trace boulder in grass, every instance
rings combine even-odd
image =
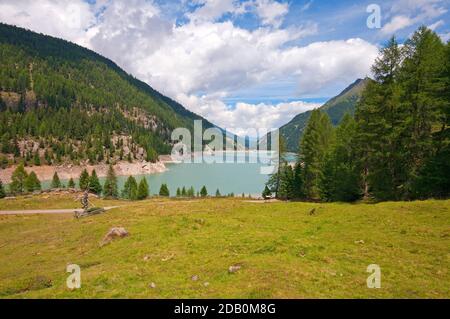
[[[230,274],[235,273],[241,269],[242,267],[241,265],[237,264],[238,265],[233,265],[229,267],[228,271]]]
[[[101,246],[103,246],[109,243],[113,240],[117,238],[123,238],[128,236],[129,234],[126,230],[125,228],[121,227],[113,227],[115,228],[111,228],[109,232],[105,235],[101,244]]]

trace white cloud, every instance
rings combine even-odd
[[[440,20],[428,26],[429,29],[434,31],[445,24],[446,23],[442,20]]]
[[[444,43],[448,43],[446,42],[450,41],[450,32],[446,32],[448,33],[439,34],[440,37]]]
[[[0,21],[10,24],[27,28],[57,37],[71,40],[85,46],[89,44],[85,40],[85,30],[95,22],[95,16],[91,6],[87,3],[81,0],[64,0],[60,1],[54,0],[44,0],[40,1],[28,0],[23,0],[19,1],[0,1]]]
[[[271,129],[281,127],[298,114],[320,107],[322,104],[314,103],[309,103],[301,101],[297,101],[286,103],[279,103],[275,105],[263,103],[257,104],[241,103],[237,103],[234,108],[230,108],[224,103],[216,98],[179,95],[178,99],[197,113],[203,116],[207,116],[213,123],[219,123],[219,126],[229,129],[234,133],[239,134],[244,134],[246,129],[250,127],[258,129],[261,128]]]
[[[254,3],[257,13],[261,19],[264,25],[271,25],[275,27],[279,27],[283,21],[284,17],[288,12],[288,3],[280,3],[276,1],[268,0],[256,0]]]
[[[416,22],[413,20],[406,16],[400,15],[399,16],[395,16],[389,23],[385,24],[381,30],[382,33],[387,34],[392,34],[399,30],[403,29],[412,25]]]
[[[220,100],[234,91],[290,77],[298,81],[298,94],[331,96],[335,94],[337,84],[342,87],[358,78],[368,75],[370,67],[378,52],[377,47],[361,39],[354,39],[313,43],[307,46],[289,45],[293,41],[315,33],[319,30],[315,23],[306,23],[300,27],[279,28],[288,10],[288,4],[269,0],[250,0],[246,2],[199,0],[200,7],[190,15],[190,21],[180,25],[163,18],[158,5],[151,1],[139,0],[123,1],[103,0],[91,6],[80,0],[71,2],[80,9],[81,17],[79,26],[66,22],[72,15],[66,11],[69,1],[43,0],[38,3],[30,0],[18,1],[3,1],[0,5],[0,21],[17,24],[37,31],[64,38],[93,49],[116,62],[127,71],[219,125],[224,126],[238,126],[253,125],[253,121],[262,126],[282,125],[295,115],[308,107],[316,107],[299,102],[275,105],[238,103],[235,109],[230,109]],[[232,21],[214,21],[227,12],[238,14],[254,11],[265,24],[253,30],[238,28]],[[253,119],[258,109],[262,119]]]
[[[445,14],[448,10],[444,7],[446,0],[398,0],[393,2],[392,6],[389,12],[389,16],[392,16],[391,20],[381,29],[382,34],[388,35],[389,34],[393,34],[398,31],[413,25],[426,22]]]

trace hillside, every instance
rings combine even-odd
[[[450,239],[448,226],[450,201],[389,202],[376,204],[366,204],[279,202],[269,203],[230,199],[171,200],[155,199],[142,202],[124,202],[95,199],[94,204],[104,206],[122,206],[103,214],[76,221],[71,214],[0,216],[0,298],[449,298],[450,278],[448,254]],[[19,197],[14,200],[0,200],[1,210],[74,208],[78,206],[70,195],[47,195],[28,198]],[[70,291],[66,285],[68,263],[81,266],[82,288]],[[98,245],[110,228],[121,225],[131,234],[102,247]],[[371,263],[381,266],[381,289],[369,289],[366,282],[368,275],[367,268]],[[234,273],[228,273],[229,266],[238,264],[242,267]],[[308,213],[315,208],[317,213],[312,216]]]
[[[334,126],[335,125],[339,124],[342,118],[347,112],[353,114],[355,109],[355,107],[361,96],[362,92],[370,80],[368,77],[364,79],[359,79],[353,83],[337,96],[331,99],[320,108],[320,109],[328,114]],[[297,152],[300,139],[311,115],[311,111],[307,111],[296,116],[288,123],[280,128],[280,134],[285,138],[286,142],[287,150],[291,152]]]
[[[172,130],[177,127],[193,128],[193,120],[203,120],[203,126],[207,128],[213,125],[124,71],[113,62],[87,49],[66,41],[0,23],[0,164],[4,167],[19,159],[32,164],[58,164],[64,162],[85,163],[94,163],[124,160],[138,160],[156,161],[157,155],[171,152],[170,135]]]

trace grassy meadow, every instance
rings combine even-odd
[[[376,204],[332,204],[284,202],[262,203],[230,198],[181,200],[156,199],[140,202],[95,201],[96,205],[110,206],[123,205],[104,214],[78,220],[69,215],[28,215],[0,216],[0,298],[284,298],[450,298],[450,201],[389,202]],[[12,200],[0,200],[0,210],[60,208],[75,208],[79,206],[70,195],[61,195],[54,198],[35,197]],[[78,264],[81,268],[82,289],[70,291],[66,286],[67,264]],[[365,283],[369,274],[365,271],[369,264],[378,264],[381,268],[381,289],[369,289]],[[124,226],[130,235],[102,247],[98,245],[110,228],[115,226]],[[230,265],[240,265],[241,269],[234,273],[227,272]],[[310,216],[310,211],[315,208],[315,214]]]

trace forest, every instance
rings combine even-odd
[[[436,33],[424,27],[420,27],[402,46],[394,37],[383,47],[372,68],[374,80],[367,85],[357,106],[354,116],[347,114],[337,128],[333,126],[327,114],[319,110],[313,111],[300,142],[298,161],[294,167],[283,161],[277,173],[271,177],[264,191],[265,196],[275,193],[277,198],[318,201],[338,201],[351,202],[363,199],[372,199],[378,201],[423,199],[430,198],[448,198],[450,191],[450,43],[444,44]]]
[[[68,162],[77,164],[84,163],[112,162],[120,160],[138,160],[156,161],[158,154],[167,154],[171,151],[170,132],[175,128],[180,127],[193,128],[193,119],[203,119],[153,89],[149,86],[127,74],[111,61],[89,50],[66,41],[54,38],[0,23],[0,165],[3,167],[23,161],[26,165],[57,164]],[[205,120],[203,125],[207,128],[213,125]]]

